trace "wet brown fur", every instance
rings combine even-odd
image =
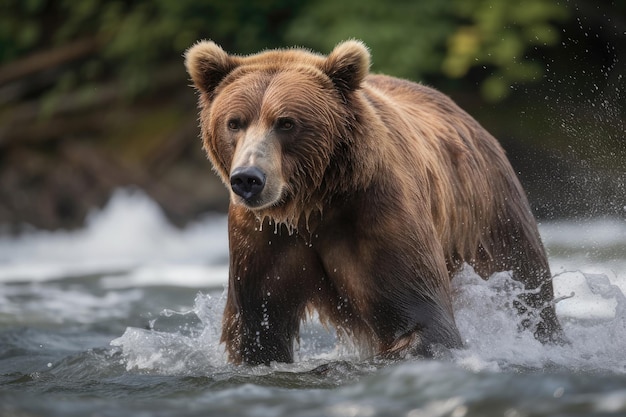
[[[453,319],[449,279],[467,262],[484,278],[497,271],[509,270],[530,289],[540,288],[539,294],[522,301],[541,312],[541,320],[534,330],[539,340],[550,341],[561,337],[552,302],[553,295],[547,259],[527,199],[500,145],[490,134],[446,96],[422,85],[386,76],[369,74],[369,52],[359,41],[348,41],[337,46],[328,57],[300,49],[274,50],[243,57],[229,55],[212,42],[199,42],[186,53],[186,67],[199,93],[200,121],[204,146],[219,175],[228,186],[233,159],[247,134],[269,143],[263,161],[283,186],[280,201],[257,211],[234,200],[229,209],[230,277],[222,337],[232,362],[263,363],[293,360],[293,343],[307,309],[318,309],[321,318],[376,354],[389,356],[404,353],[431,354],[435,346],[456,347],[462,344]],[[296,128],[286,133],[275,130],[276,119],[286,116],[296,121]],[[242,129],[234,133],[225,127],[233,116],[242,122]]]

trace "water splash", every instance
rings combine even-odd
[[[189,375],[204,374],[214,372],[216,368],[223,367],[227,364],[224,348],[219,343],[219,325],[221,321],[221,314],[225,301],[225,296],[215,299],[209,295],[197,294],[194,307],[191,311],[177,312],[166,310],[155,320],[151,321],[149,329],[129,327],[122,336],[111,341],[111,346],[119,348],[122,353],[122,358],[127,370],[164,374]]]
[[[520,318],[512,304],[524,288],[507,273],[496,273],[486,282],[467,266],[453,281],[454,301],[456,320],[466,347],[452,351],[451,361],[468,370],[501,372],[512,369],[533,370],[548,368],[581,371],[603,371],[626,373],[626,355],[622,341],[626,339],[626,298],[620,288],[606,275],[572,272],[559,275],[560,282],[571,281],[569,287],[557,291],[557,295],[572,295],[557,304],[557,311],[571,345],[562,346],[546,346],[535,340],[531,332],[519,330]],[[192,375],[215,373],[229,369],[223,347],[219,342],[221,321],[225,298],[225,293],[218,297],[200,294],[196,297],[193,309],[185,312],[164,311],[152,324],[150,329],[128,328],[121,337],[110,343],[121,351],[126,370],[161,374]],[[294,365],[274,364],[269,368],[261,367],[253,372],[307,372],[325,363],[362,363],[355,348],[338,342],[335,336],[324,329],[314,316],[303,325],[299,349]]]
[[[454,286],[457,293],[455,305],[457,323],[467,348],[455,352],[455,359],[460,365],[476,371],[485,370],[497,371],[514,368],[530,369],[561,368],[576,371],[593,371],[626,372],[626,352],[623,348],[623,342],[626,338],[626,299],[620,287],[614,284],[606,275],[571,272],[559,274],[556,297],[568,297],[557,303],[557,313],[570,344],[563,346],[545,346],[536,341],[530,332],[517,332],[519,318],[510,306],[522,289],[506,274],[496,274],[488,281],[484,281],[470,271],[465,271],[456,278]]]
[[[224,346],[220,342],[222,315],[226,298],[226,290],[218,297],[200,293],[196,296],[194,306],[191,310],[178,312],[166,309],[155,319],[150,322],[149,328],[141,328],[129,327],[122,336],[112,341],[110,345],[119,350],[127,370],[172,375],[192,375],[212,373],[219,369],[229,369]],[[298,370],[304,372],[331,361],[355,361],[358,356],[356,348],[346,341],[339,342],[334,332],[322,326],[317,316],[314,316],[302,323],[299,342],[296,347],[295,356]],[[272,370],[294,370],[290,365],[274,364]]]

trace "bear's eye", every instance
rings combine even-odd
[[[279,118],[276,124],[278,129],[286,131],[286,130],[290,130],[294,127],[295,123],[294,123],[293,119],[287,118]]]
[[[230,119],[227,124],[229,130],[233,131],[237,131],[240,129],[241,125],[241,124],[240,120],[236,119]]]

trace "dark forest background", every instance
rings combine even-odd
[[[327,0],[175,0],[0,0],[0,223],[7,231],[19,231],[27,225],[47,229],[80,227],[90,209],[104,205],[115,187],[138,186],[157,201],[174,224],[182,225],[205,212],[227,208],[227,196],[200,147],[195,97],[183,65],[183,52],[198,39],[213,39],[231,53],[244,54],[275,47],[304,46],[326,54],[340,40],[359,37],[371,48],[374,70],[430,84],[451,96],[501,141],[526,187],[535,212],[541,218],[609,216],[626,217],[626,78],[626,0],[425,0],[421,1]]]

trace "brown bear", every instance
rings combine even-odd
[[[467,262],[485,279],[495,272],[508,270],[530,291],[516,305],[526,316],[525,323],[542,342],[561,341],[562,332],[554,311],[552,282],[546,256],[527,198],[500,145],[481,125],[443,94],[423,85],[387,76],[369,74],[370,54],[364,43],[354,40],[340,43],[327,57],[301,49],[271,50],[248,56],[231,56],[212,41],[200,41],[186,52],[185,65],[199,95],[200,122],[203,144],[219,176],[230,189],[231,201],[228,216],[230,260],[229,284],[221,338],[233,363],[267,364],[272,361],[291,362],[301,321],[311,309],[317,310],[322,321],[329,323],[377,356],[432,355],[437,349],[461,347],[462,342],[454,320],[449,279]]]

